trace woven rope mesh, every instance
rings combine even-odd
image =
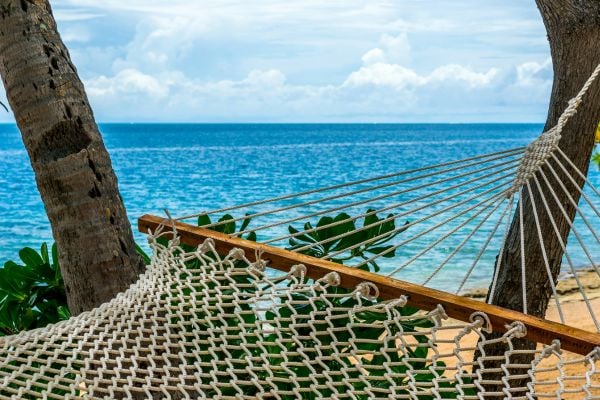
[[[307,282],[301,265],[287,275],[277,276],[260,262],[251,264],[238,249],[220,256],[209,239],[196,250],[174,244],[164,248],[154,236],[152,243],[155,254],[147,272],[126,292],[99,308],[50,327],[0,339],[0,398],[238,398],[292,399],[296,398],[385,399],[494,398],[600,398],[600,379],[598,351],[585,357],[561,352],[558,343],[527,352],[532,361],[521,365],[514,361],[519,352],[512,350],[512,345],[523,333],[522,326],[515,322],[501,338],[485,341],[483,332],[487,327],[485,315],[475,315],[470,323],[447,320],[442,308],[420,311],[407,306],[404,297],[394,301],[376,302],[376,288],[364,284],[351,291],[336,286],[336,275],[330,275],[316,282]],[[494,361],[484,355],[487,347],[499,343],[507,347],[505,354]],[[473,362],[473,355],[478,346],[481,355]]]

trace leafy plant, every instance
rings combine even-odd
[[[385,218],[379,218],[374,209],[369,209],[363,219],[362,226],[357,228],[355,221],[347,213],[340,213],[334,217],[328,216],[321,217],[314,228],[310,222],[306,222],[303,227],[304,233],[290,225],[288,229],[290,233],[295,236],[289,239],[289,250],[297,250],[301,253],[315,257],[322,258],[334,253],[342,252],[341,257],[332,258],[333,262],[343,263],[357,258],[370,261],[359,268],[369,271],[371,266],[373,272],[379,272],[380,268],[375,260],[370,260],[371,256],[378,255],[389,259],[396,255],[395,246],[388,243],[399,234],[406,230],[407,221],[404,226],[396,230],[396,219],[394,214],[390,214]]]
[[[19,251],[20,262],[7,261],[0,270],[0,336],[11,335],[23,331],[38,328],[70,318],[64,284],[59,265],[57,245],[53,244],[49,252],[48,244],[43,243],[39,252],[29,247],[25,247]],[[151,259],[140,247],[136,245],[138,252],[143,258],[147,266]]]
[[[596,145],[596,148],[593,153],[591,160],[600,170],[600,152],[598,152],[597,147]],[[596,131],[595,136],[595,140],[596,144],[600,144],[600,123],[599,121]]]
[[[232,234],[246,231],[252,220],[252,213],[246,213],[245,218],[241,220],[239,230],[234,217],[229,214],[224,215],[216,222],[214,226],[209,227],[209,229],[226,234]],[[199,227],[205,227],[203,226],[213,225],[213,223],[208,215],[200,215],[197,222]],[[244,234],[237,236],[247,240],[253,241],[257,241],[257,235],[253,230]]]
[[[0,270],[0,335],[10,335],[22,331],[41,327],[70,317],[65,293],[64,284],[60,272],[56,245],[52,246],[50,256],[47,244],[43,243],[39,252],[27,247],[19,251],[20,263],[8,260]]]
[[[594,164],[600,169],[600,152],[596,151],[594,151],[594,152],[591,159]]]
[[[432,322],[418,314],[419,310],[408,306],[396,309],[401,315],[414,317],[400,324],[387,324],[387,314],[361,309],[351,316],[341,310],[359,306],[359,301],[343,288],[329,287],[327,292],[342,296],[331,296],[324,300],[312,298],[303,293],[296,293],[276,304],[267,312],[257,314],[247,302],[230,305],[224,304],[216,297],[197,299],[208,305],[196,314],[193,337],[199,339],[194,345],[190,363],[203,362],[209,363],[216,357],[220,359],[229,358],[234,363],[243,363],[248,357],[266,360],[272,366],[270,374],[256,369],[244,377],[236,373],[246,396],[256,396],[259,392],[252,382],[257,378],[270,381],[283,399],[293,399],[295,388],[312,389],[305,398],[332,397],[336,391],[348,390],[348,379],[352,380],[352,388],[359,393],[369,385],[385,387],[393,383],[382,378],[384,362],[396,374],[393,384],[406,387],[410,378],[401,376],[409,370],[425,371],[411,377],[418,382],[431,382],[435,377],[431,370],[435,369],[440,376],[444,373],[445,365],[439,362],[434,365],[426,361],[428,354],[427,337],[418,331],[433,326]],[[50,258],[45,243],[39,253],[27,248],[20,251],[21,265],[8,261],[0,272],[0,334],[12,334],[21,330],[39,327],[69,317],[55,244]],[[364,260],[387,251],[384,256],[394,257],[395,251],[389,241],[407,228],[401,227],[397,231],[394,214],[382,220],[370,209],[358,229],[353,219],[345,213],[332,217],[323,217],[315,224],[317,228],[340,221],[336,226],[316,230],[310,222],[305,223],[301,231],[289,225],[289,232],[296,236],[290,240],[290,250],[304,248],[301,253],[322,257],[343,250],[343,256],[334,260],[341,263],[357,258]],[[238,226],[233,215],[223,215],[215,226],[208,216],[200,216],[197,224],[225,234],[239,233],[248,230],[253,215],[247,214]],[[382,336],[395,341],[395,335],[401,332],[411,335],[417,343],[401,354],[392,346],[385,346]],[[217,322],[221,325],[220,330],[226,332],[229,344],[240,346],[238,350],[211,348],[213,324]],[[234,274],[233,279],[239,284],[238,289],[253,295],[257,277],[251,274]],[[321,362],[308,365],[303,355],[294,350],[300,345],[306,349],[319,348]],[[331,381],[327,382],[320,372],[338,369],[346,367],[347,375],[329,375]],[[236,396],[238,391],[233,386],[207,395]],[[198,270],[199,260],[190,260],[185,263],[190,272]],[[289,379],[289,373],[282,367],[277,369],[284,361],[298,379],[294,382]],[[369,371],[366,375],[358,368],[351,367],[356,363],[356,354],[366,355],[360,359],[362,369]],[[269,333],[257,329],[268,325],[285,328]],[[218,291],[223,295],[233,295],[228,282]],[[257,240],[256,233],[251,231],[239,236],[249,240]],[[206,282],[207,289],[216,289],[220,284],[213,279]],[[379,270],[379,266],[373,260],[366,265],[366,269]],[[375,305],[379,300],[362,300],[362,306]],[[440,382],[440,388],[453,389],[452,382]],[[456,398],[459,394],[448,391],[441,398]],[[138,250],[147,264],[151,260],[138,245]],[[244,261],[236,261],[232,268],[246,268]],[[183,295],[190,296],[195,295],[190,288],[182,288]],[[314,387],[315,379],[323,384],[316,394]],[[432,395],[416,394],[418,399],[431,399]],[[327,318],[314,318],[321,312],[327,312]],[[290,343],[294,335],[293,347],[284,347],[281,343]],[[351,343],[345,348],[335,348],[340,343]],[[181,245],[184,251],[193,250],[190,246]],[[253,346],[259,339],[261,334],[261,346]],[[217,364],[224,372],[227,366]],[[368,341],[352,341],[353,337]],[[348,233],[343,239],[335,237]],[[411,395],[398,391],[397,395]],[[366,394],[355,398],[369,398]],[[164,238],[158,241],[163,244],[167,242]],[[377,237],[372,243],[363,243]],[[237,315],[227,318],[223,315]]]

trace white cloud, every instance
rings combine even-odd
[[[410,62],[410,58],[411,46],[406,33],[401,33],[396,36],[385,34],[380,38],[381,45],[385,53],[385,58],[387,62],[398,64],[406,64]]]
[[[416,71],[406,66],[410,61],[410,53],[411,47],[406,33],[402,33],[396,36],[385,34],[381,36],[378,47],[370,50],[362,56],[363,66],[358,70],[351,73],[344,82],[343,86],[357,87],[370,85],[377,86],[385,86],[401,90],[415,90],[427,85],[443,85],[449,82],[455,82],[469,88],[483,87],[489,85],[498,74],[498,69],[492,68],[485,72],[481,73],[457,64],[450,64],[437,67],[429,74],[420,74]]]
[[[420,74],[415,70],[396,64],[377,62],[371,64],[367,63],[349,74],[344,81],[336,85],[302,85],[290,83],[282,70],[272,69],[251,71],[241,80],[229,80],[203,81],[191,78],[179,72],[163,75],[157,78],[134,69],[123,70],[111,78],[103,76],[85,83],[99,118],[109,117],[115,120],[126,120],[134,108],[137,116],[145,120],[216,121],[228,120],[273,121],[354,121],[413,121],[427,115],[428,111],[436,110],[428,116],[439,121],[453,121],[457,118],[486,118],[484,108],[504,102],[502,90],[508,79],[495,68],[480,72],[458,65],[446,65],[438,67],[428,74]],[[482,103],[480,98],[486,98],[487,102]],[[121,104],[117,109],[115,99]]]
[[[379,62],[361,67],[358,71],[351,73],[344,83],[345,86],[352,86],[356,87],[369,85],[380,86],[389,86],[401,90],[409,87],[409,89],[426,84],[428,80],[426,77],[421,76],[411,69],[398,65]]]
[[[444,1],[440,0],[399,1],[381,0],[267,0],[256,2],[241,0],[104,0],[54,0],[53,4],[60,28],[88,91],[98,120],[273,121],[379,121],[470,121],[528,120],[544,114],[551,81],[545,33],[535,5],[518,0],[492,0],[483,8],[477,0]]]
[[[527,62],[517,66],[517,84],[523,86],[532,86],[541,84],[545,84],[551,80],[553,75],[552,66],[552,60],[549,58],[542,63],[532,62]]]
[[[67,44],[71,44],[75,42],[86,43],[91,39],[91,35],[89,31],[85,26],[79,25],[70,25],[64,29],[61,33],[62,38]]]
[[[468,88],[487,87],[499,73],[498,69],[494,68],[489,69],[487,72],[481,73],[475,72],[468,68],[454,64],[450,64],[437,68],[426,78],[428,83],[445,83],[451,81],[461,84],[465,84]]]
[[[86,21],[102,17],[104,14],[101,13],[88,11],[87,9],[82,9],[76,8],[68,9],[56,8],[53,12],[55,19],[60,23],[67,22],[82,21]]]
[[[148,96],[158,99],[162,98],[168,95],[169,91],[169,82],[162,82],[158,79],[134,69],[124,69],[113,77],[109,78],[105,76],[101,76],[86,82],[86,90],[91,97],[109,97],[117,101],[120,95],[131,95]]]
[[[406,33],[401,33],[396,36],[385,34],[380,37],[379,43],[379,47],[370,50],[362,56],[363,65],[370,65],[379,63],[383,63],[406,64],[410,62],[410,57],[411,47]]]
[[[371,65],[385,62],[385,54],[383,50],[379,48],[375,48],[370,50],[362,56],[362,61],[364,65]]]

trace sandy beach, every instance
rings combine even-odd
[[[595,333],[597,329],[591,315],[590,308],[596,314],[600,314],[600,278],[597,272],[592,269],[578,271],[577,279],[571,274],[561,275],[556,289],[565,324]],[[581,360],[583,356],[563,351],[563,356],[566,362],[561,371],[556,369],[556,358],[552,357],[542,362],[542,367],[548,367],[548,371],[542,373],[540,368],[536,375],[537,379],[542,380],[554,381],[556,376],[561,373],[570,378],[564,382],[566,389],[573,388],[580,388],[586,379],[585,373],[590,369]],[[552,298],[546,316],[550,321],[562,322],[556,300]],[[470,348],[475,346],[477,342],[477,336],[473,334],[465,336],[460,342],[461,347]],[[456,344],[448,342],[439,344],[438,351],[443,354],[452,353]],[[483,301],[487,290],[475,290],[465,295]],[[456,331],[441,331],[440,339],[452,340]],[[561,397],[565,399],[582,399],[582,393],[567,393]],[[559,388],[557,384],[549,384],[542,390],[546,393],[552,393]],[[443,360],[450,366],[455,366],[457,360],[451,357]],[[472,352],[463,352],[464,361],[472,361]],[[591,377],[600,385],[600,375],[597,373]],[[580,288],[584,289],[587,302],[583,298]],[[448,320],[445,325],[452,325],[456,321]],[[600,395],[597,389],[594,395]]]

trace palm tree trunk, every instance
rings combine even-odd
[[[568,103],[579,91],[600,61],[600,0],[536,0],[548,33],[554,69],[554,79],[545,131],[555,126]],[[560,241],[566,244],[570,229],[569,221],[573,221],[576,210],[558,184],[549,178],[554,185],[557,196],[566,211],[566,218],[557,206],[551,211],[560,235],[555,232],[548,214],[543,211],[542,193],[553,204],[552,195],[545,187],[540,195],[535,183],[531,181],[533,197],[524,189],[522,200],[524,215],[523,229],[525,245],[527,307],[528,313],[540,317],[544,317],[552,294],[552,288],[547,272],[538,237],[532,202],[537,206],[539,220],[553,281],[556,283],[561,266],[563,251]],[[563,131],[560,147],[564,152],[583,173],[587,173],[594,144],[595,132],[600,114],[600,82],[594,82],[577,113],[568,123]],[[509,231],[502,258],[497,260],[498,276],[497,287],[491,300],[493,304],[519,311],[523,310],[520,231],[518,210]],[[486,355],[501,355],[506,350],[503,345],[486,349]],[[519,340],[515,342],[516,348],[533,349],[536,344],[526,340]],[[531,363],[531,357],[524,355],[511,358],[517,363]],[[580,192],[571,185],[566,184],[573,199],[579,200]],[[560,169],[554,167],[563,182],[567,182],[567,178]],[[583,179],[572,173],[578,185],[583,186]],[[552,177],[551,171],[544,167],[545,176]],[[514,386],[523,385],[526,381],[513,381]],[[491,387],[487,390],[502,390],[498,387]]]
[[[48,0],[0,0],[0,71],[10,105],[13,111],[35,173],[37,185],[46,209],[57,245],[70,310],[74,314],[91,309],[109,300],[136,280],[144,265],[136,251],[132,233],[109,157],[96,124],[82,83],[58,32]]]

